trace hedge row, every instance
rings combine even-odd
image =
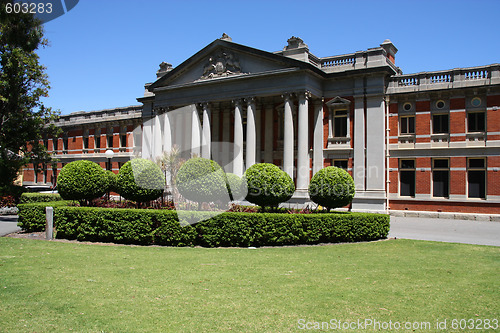
[[[18,226],[25,231],[30,232],[35,232],[44,231],[46,223],[45,212],[45,207],[50,206],[54,207],[55,209],[58,207],[67,206],[71,201],[59,200],[61,201],[41,202],[29,203],[21,204],[17,205],[18,209]]]
[[[55,208],[55,217],[56,237],[84,241],[94,241],[133,244],[152,244],[174,246],[193,246],[198,245],[206,247],[233,246],[241,247],[256,246],[271,246],[341,242],[369,241],[387,237],[389,230],[389,216],[382,214],[350,213],[304,214],[257,213],[239,213],[227,212],[191,226],[183,221],[179,223],[176,211],[168,210],[115,209],[88,207],[66,207],[60,206]],[[24,228],[45,226],[44,210],[46,205],[33,204],[31,208],[26,205],[20,205],[20,226]],[[190,212],[200,220],[206,212]],[[42,224],[33,220],[42,220]]]
[[[20,203],[26,203],[45,202],[49,202],[62,200],[61,196],[57,193],[23,193],[20,198]]]

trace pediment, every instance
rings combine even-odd
[[[207,82],[215,79],[261,73],[270,72],[282,69],[302,67],[312,67],[308,63],[267,52],[231,42],[222,40],[216,40],[175,68],[161,77],[149,87],[150,91],[159,87],[171,86],[202,82]]]
[[[335,97],[326,103],[326,105],[330,108],[346,107],[350,105],[351,101],[348,100],[340,97],[341,96],[337,96]]]

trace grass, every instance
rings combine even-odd
[[[59,332],[63,331],[94,332],[276,332],[299,331],[299,318],[309,322],[325,322],[335,319],[346,321],[372,319],[382,322],[430,322],[434,331],[437,320],[447,319],[447,329],[439,332],[451,332],[451,319],[499,319],[500,248],[494,247],[405,240],[394,240],[366,243],[305,247],[262,248],[258,249],[226,248],[213,249],[91,245],[8,238],[0,238],[0,332]]]

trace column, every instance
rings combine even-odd
[[[233,158],[232,153],[232,149],[229,148],[230,143],[231,115],[231,111],[228,109],[223,109],[220,114],[223,118],[223,122],[222,141],[223,141],[222,146],[222,155],[224,166],[226,167],[225,172],[233,172],[233,165],[232,160]],[[233,147],[234,149],[234,144]]]
[[[323,168],[323,149],[324,145],[323,122],[323,99],[315,102],[314,105],[314,125],[313,158],[313,174],[314,174]]]
[[[166,112],[161,115],[163,118],[163,151],[166,152],[170,152],[172,148],[172,132],[170,122],[170,117],[168,112]]]
[[[201,139],[200,130],[201,128],[199,116],[197,108],[193,104],[191,112],[191,134],[192,132],[191,139],[191,157],[196,157],[194,156],[200,157],[200,151]]]
[[[310,96],[309,92],[299,94],[298,122],[297,159],[297,189],[307,190],[309,183],[310,168],[309,155],[309,151],[308,116],[308,100]]]
[[[150,159],[152,154],[152,126],[153,120],[150,118],[143,117],[142,136],[142,148],[141,157],[146,159]],[[150,115],[152,114],[152,103],[145,103],[143,109],[143,114]],[[103,139],[101,136],[101,146],[106,146],[106,142],[102,143]],[[68,149],[65,146],[64,149]],[[106,137],[103,138],[106,140]]]
[[[367,151],[366,155],[367,165],[367,190],[385,192],[385,117],[383,99],[383,95],[367,97],[367,117],[366,121],[369,126],[367,126]]]
[[[209,106],[208,103],[203,103],[203,125],[202,148],[202,157],[208,159],[212,158],[211,157],[211,121],[210,119],[211,115],[211,111]]]
[[[262,123],[261,119],[262,109],[262,105],[259,105],[259,106],[255,111],[256,135],[256,163],[260,163],[262,159],[261,155],[262,147],[261,139],[262,137]]]
[[[359,97],[355,97],[354,104],[354,162],[353,175],[356,191],[365,191],[365,125],[364,104],[364,100],[363,95]]]
[[[152,155],[152,159],[155,160],[161,157],[162,153],[162,149],[163,141],[162,137],[161,128],[160,115],[156,114],[154,118],[153,129]]]
[[[264,138],[265,142],[264,151],[264,161],[267,163],[273,163],[273,130],[274,120],[273,116],[274,110],[272,104],[270,104],[265,107],[265,134]]]
[[[247,133],[246,142],[246,167],[248,168],[255,164],[256,156],[256,134],[255,111],[255,98],[251,98],[247,99],[247,120],[246,135]]]
[[[183,144],[183,140],[182,136],[183,132],[187,130],[188,129],[182,126],[184,126],[183,122],[183,118],[185,118],[186,117],[178,112],[175,112],[175,124],[174,128],[175,136],[175,144],[178,148],[181,153],[185,150],[186,150],[184,145]]]
[[[284,146],[283,165],[284,171],[290,175],[293,180],[294,160],[294,128],[293,124],[292,103],[290,94],[286,94],[282,96],[285,100],[284,107]]]
[[[234,119],[234,143],[235,147],[234,150],[233,169],[233,173],[241,177],[244,171],[243,152],[243,127],[241,109],[242,111],[241,100],[235,100]]]

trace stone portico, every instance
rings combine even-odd
[[[397,50],[389,40],[379,47],[352,54],[325,58],[319,58],[310,53],[308,47],[300,38],[292,37],[282,51],[271,53],[234,43],[227,35],[223,35],[174,69],[169,63],[161,63],[155,83],[146,84],[145,96],[137,99],[143,103],[143,124],[141,137],[136,137],[136,144],[142,146],[142,157],[155,159],[176,145],[187,159],[194,155],[217,160],[225,170],[241,176],[247,168],[256,163],[265,162],[276,164],[291,176],[297,185],[292,201],[308,202],[307,188],[312,175],[328,164],[324,161],[342,159],[354,161],[347,169],[353,175],[357,192],[352,208],[356,210],[385,210],[386,199],[385,166],[385,104],[384,99],[386,80],[400,70],[394,64],[394,56]]]

